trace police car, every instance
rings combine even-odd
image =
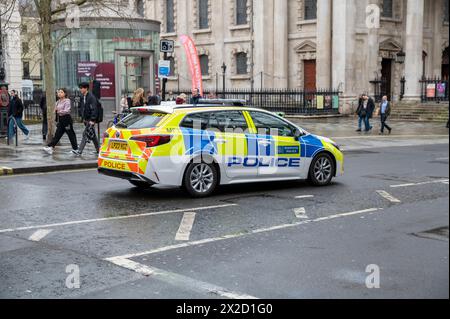
[[[134,108],[131,114],[105,132],[98,160],[98,172],[110,176],[125,179],[138,188],[147,188],[153,185],[182,186],[194,197],[202,197],[210,195],[218,185],[304,179],[308,179],[315,185],[328,185],[334,177],[343,174],[344,157],[337,144],[327,138],[313,135],[278,115],[261,109],[245,107],[238,103],[211,103],[198,105],[154,106]]]

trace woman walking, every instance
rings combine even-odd
[[[143,89],[142,88],[138,88],[134,93],[132,100],[132,103],[133,107],[140,107],[145,105],[144,94],[145,93]]]
[[[58,98],[55,109],[58,116],[58,122],[56,131],[55,135],[52,140],[47,147],[44,147],[44,151],[49,154],[52,154],[56,145],[57,145],[64,133],[67,133],[72,147],[72,152],[76,152],[78,149],[76,136],[75,132],[73,128],[73,121],[70,113],[71,111],[71,101],[67,98],[67,94],[66,89],[62,88],[57,91]]]

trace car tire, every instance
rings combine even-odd
[[[184,176],[183,183],[184,188],[191,196],[199,198],[208,196],[213,193],[218,183],[218,174],[217,169],[215,165],[206,163],[202,161],[198,163],[194,162],[189,164],[187,168]]]
[[[140,189],[148,189],[152,187],[152,184],[142,181],[139,181],[129,180],[130,183],[136,187]]]
[[[332,179],[335,174],[335,165],[333,160],[331,156],[327,153],[320,153],[315,157],[311,163],[309,171],[309,180],[313,185],[318,186],[323,186],[331,184]]]

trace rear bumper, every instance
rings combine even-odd
[[[100,167],[98,169],[98,173],[101,174],[112,177],[119,178],[127,180],[140,181],[146,182],[150,184],[154,184],[154,182],[142,175],[132,172],[114,170]]]

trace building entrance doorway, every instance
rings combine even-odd
[[[154,75],[154,69],[153,54],[152,52],[140,51],[137,52],[133,51],[117,51],[116,54],[115,64],[116,76],[116,83],[119,83],[116,87],[116,107],[117,111],[120,111],[120,101],[123,96],[132,97],[135,90],[139,88],[144,89],[146,95],[150,91],[154,91],[155,82]]]
[[[391,96],[392,96],[391,92],[392,71],[392,59],[388,59],[384,58],[382,59],[381,80],[381,97],[385,95],[388,97],[388,100],[391,100]]]

